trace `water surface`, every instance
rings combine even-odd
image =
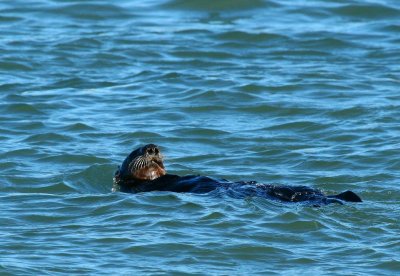
[[[0,273],[6,275],[136,274],[263,275],[307,273],[311,275],[394,275],[400,272],[399,136],[400,100],[400,4],[395,0],[367,1],[286,1],[240,0],[230,1],[180,0],[126,1],[22,0],[0,2],[0,203]],[[364,198],[364,203],[314,208],[293,204],[289,205],[257,198],[235,199],[225,197],[158,192],[134,195],[111,192],[113,172],[131,150],[146,143],[157,143],[165,153],[168,172],[178,174],[198,174],[229,179],[311,186],[332,194],[351,189]]]

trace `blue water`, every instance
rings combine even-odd
[[[306,273],[312,275],[395,275],[400,273],[400,153],[400,2],[393,0],[266,1],[260,0],[161,0],[143,1],[13,0],[0,3],[0,275],[135,275],[139,274],[162,275],[293,275]],[[128,194],[111,192],[113,172],[130,151],[147,143],[156,143],[164,153],[167,172],[181,175],[198,174],[227,179],[310,186],[331,194],[352,190],[365,199],[361,204],[331,205],[320,208],[274,202],[259,198],[236,199],[225,196],[178,194],[163,192]]]

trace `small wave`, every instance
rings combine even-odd
[[[400,33],[400,25],[395,25],[391,24],[391,25],[384,26],[380,28],[383,32],[390,32],[396,34]]]
[[[263,257],[266,255],[278,255],[282,256],[286,255],[290,255],[292,254],[291,250],[286,249],[282,248],[279,248],[265,244],[239,244],[241,245],[237,245],[231,246],[232,245],[227,245],[223,247],[225,253],[232,255],[239,259],[247,259],[247,256],[252,256],[253,258],[256,256]]]
[[[193,51],[187,50],[185,51],[174,51],[170,53],[173,56],[179,58],[199,58],[204,59],[202,58],[215,59],[232,59],[237,57],[236,55],[225,52],[217,51]]]
[[[101,45],[102,47],[102,41],[98,39],[91,37],[86,37],[88,38],[83,38],[73,39],[69,41],[56,44],[54,47],[60,50],[70,50],[89,49],[98,49]]]
[[[130,131],[128,132],[123,132],[119,134],[118,135],[118,139],[126,142],[129,147],[134,147],[134,145],[132,145],[132,141],[134,141],[139,144],[144,142],[147,141],[153,141],[155,142],[163,139],[165,137],[155,132],[147,131]]]
[[[1,188],[3,191],[7,191],[12,193],[33,194],[62,194],[76,192],[76,190],[71,187],[61,180],[59,176],[48,176],[44,175],[39,177],[22,176],[21,172],[13,170],[12,172],[8,172],[9,176],[8,174],[5,178],[8,184]]]
[[[101,158],[94,156],[83,155],[75,154],[69,154],[63,153],[63,154],[51,156],[46,157],[38,159],[39,162],[55,162],[67,164],[88,164],[103,163],[109,160],[102,158]]]
[[[71,174],[65,177],[64,181],[68,186],[81,193],[110,193],[112,186],[112,178],[114,173],[116,169],[116,166],[109,164],[95,164],[88,167],[82,171],[77,173]]]
[[[328,136],[325,140],[330,142],[343,143],[355,142],[359,141],[361,137],[357,134],[343,133],[335,133],[333,134]]]
[[[240,31],[230,31],[226,32],[215,35],[215,39],[220,40],[233,41],[254,42],[252,43],[270,41],[274,40],[278,40],[287,39],[287,37],[283,35],[279,34],[269,33],[255,33]]]
[[[14,103],[16,104],[11,104],[4,106],[6,107],[0,105],[0,110],[3,109],[3,113],[18,114],[37,115],[41,115],[45,114],[45,113],[41,111],[36,107],[32,104],[22,103]]]
[[[271,54],[275,56],[281,56],[283,57],[288,56],[295,57],[297,56],[302,58],[306,57],[308,58],[312,56],[315,57],[325,57],[333,55],[331,53],[319,50],[287,50],[283,51],[279,50],[277,51],[272,51]]]
[[[260,114],[272,114],[276,116],[303,116],[317,114],[320,110],[317,108],[306,107],[296,106],[286,106],[281,104],[279,105],[275,103],[266,103],[262,104],[256,104],[252,106],[241,106],[235,110],[249,113]]]
[[[68,142],[72,141],[72,139],[70,136],[49,132],[51,133],[47,133],[31,135],[22,141],[27,142],[33,142],[43,144],[55,143]]]
[[[189,1],[183,0],[172,0],[167,2],[162,6],[173,9],[177,9],[197,11],[239,11],[255,9],[263,8],[268,7],[277,6],[279,5],[271,1],[261,0],[217,0],[219,1],[211,0],[193,0]]]
[[[351,118],[353,119],[359,117],[365,116],[371,113],[371,108],[368,108],[360,106],[353,106],[355,107],[345,108],[346,109],[335,110],[329,113],[329,115],[335,117],[335,118],[346,119]]]
[[[272,130],[284,130],[297,131],[312,132],[324,130],[326,130],[331,126],[328,124],[318,122],[308,121],[297,121],[293,122],[288,122],[270,126],[265,129]]]
[[[259,99],[258,95],[254,94],[246,93],[236,93],[225,90],[190,90],[183,96],[180,98],[186,101],[197,101],[197,106],[190,106],[184,107],[184,110],[192,111],[197,110],[203,110],[205,106],[203,106],[198,103],[204,103],[206,106],[206,111],[208,107],[210,111],[227,109],[231,108],[224,103],[227,102],[253,102],[251,101],[257,102]]]
[[[218,130],[220,129],[206,128],[197,127],[195,128],[185,128],[177,129],[174,133],[179,134],[185,137],[191,137],[195,136],[195,137],[199,136],[210,137],[217,137],[224,136],[230,134],[228,131]]]
[[[11,71],[31,71],[34,69],[29,65],[18,62],[3,61],[1,62],[0,63],[0,70]]]
[[[90,80],[86,78],[76,77],[69,77],[67,78],[62,80],[58,80],[51,84],[48,88],[49,89],[57,89],[72,88],[87,89],[96,88],[103,87],[101,88],[110,87],[116,85],[116,83],[107,81],[97,80]]]
[[[23,18],[22,17],[14,16],[0,16],[0,22],[5,23],[15,22],[23,20]]]
[[[116,5],[110,4],[83,3],[85,4],[79,4],[59,5],[54,8],[46,10],[47,12],[56,14],[59,16],[66,16],[78,19],[93,20],[116,19],[125,19],[133,16],[124,9]]]
[[[342,7],[331,8],[331,11],[335,14],[342,16],[369,19],[384,19],[391,18],[400,17],[400,10],[386,5],[375,4],[369,3],[371,4],[352,4],[341,6]]]
[[[358,44],[347,39],[342,39],[331,37],[326,37],[325,38],[323,34],[311,34],[316,37],[321,37],[319,38],[306,40],[308,39],[301,39],[301,44],[307,47],[313,48],[314,49],[318,49],[318,51],[316,50],[312,50],[316,52],[320,52],[324,49],[335,50],[335,51],[341,49],[348,48],[352,49],[361,47]]]
[[[302,162],[294,167],[292,168],[295,169],[300,169],[319,170],[339,170],[343,168],[347,168],[351,166],[349,163],[341,160],[321,159],[317,160],[309,160]]]
[[[97,129],[87,124],[83,123],[72,123],[74,124],[70,124],[62,128],[62,130],[69,132],[76,132],[80,133],[88,131],[94,131]]]

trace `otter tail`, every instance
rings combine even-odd
[[[346,191],[339,194],[332,196],[328,196],[328,198],[332,198],[342,200],[348,202],[362,202],[362,200],[358,195],[351,191]]]

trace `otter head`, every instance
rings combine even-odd
[[[157,178],[166,174],[166,172],[163,163],[163,157],[160,152],[157,146],[153,144],[149,144],[137,149],[130,154],[125,160],[122,165],[121,170],[124,178],[132,179],[145,180],[153,180]]]

